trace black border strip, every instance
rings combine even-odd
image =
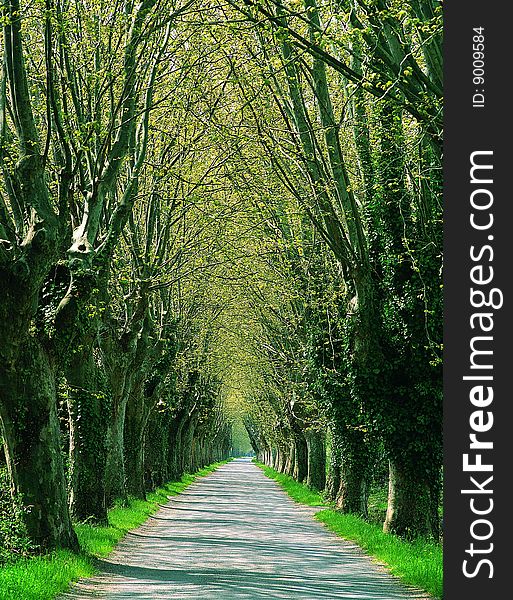
[[[508,3],[490,0],[481,2],[448,0],[444,8],[445,68],[444,230],[445,236],[444,423],[444,599],[449,600],[492,600],[509,597],[510,589],[512,525],[513,516],[508,491],[513,480],[513,430],[511,382],[513,375],[511,292],[513,226],[511,218],[513,164],[509,164],[513,151],[511,100],[507,91],[511,82],[511,43],[513,30],[507,15]],[[484,27],[484,85],[473,80],[473,38],[478,27]],[[495,287],[503,293],[503,308],[471,307],[470,287],[481,290],[493,305],[500,305],[501,294],[490,292]],[[475,355],[475,365],[493,364],[493,369],[470,368],[470,341],[475,336],[491,336],[493,340],[474,340],[474,347],[493,351],[493,355]],[[493,441],[493,449],[469,450],[472,419],[475,427],[489,430],[476,433],[478,441]],[[476,454],[481,454],[483,464],[493,466],[493,471],[463,471],[463,454],[469,454],[469,464],[477,463]],[[483,151],[494,153],[474,155],[474,160],[480,164],[493,165],[493,170],[475,170],[474,175],[479,182],[470,183],[471,153]],[[475,317],[473,331],[470,320],[473,313],[492,313],[493,329],[485,334],[480,329],[480,322],[490,327],[491,319]],[[492,208],[478,211],[472,208],[470,198],[475,190],[484,190],[473,195],[476,205],[493,196]],[[471,212],[481,224],[488,224],[489,214],[493,212],[493,224],[489,229],[477,230],[470,225]],[[479,265],[483,268],[473,271],[475,279],[487,279],[493,267],[493,281],[488,285],[471,282],[471,269]],[[493,375],[493,381],[464,381],[463,376]],[[487,406],[488,383],[493,386],[494,400]],[[494,505],[489,514],[476,515],[471,509],[485,511],[491,508],[491,499]],[[472,260],[470,256],[471,245],[476,258],[482,250],[481,259]],[[483,388],[483,405],[479,406],[481,384]],[[494,527],[488,539],[473,539],[472,535],[485,538]],[[471,403],[470,396],[473,386],[475,403]],[[467,571],[473,578],[463,573],[465,559]],[[493,183],[486,183],[492,173]],[[490,475],[494,480],[484,485]],[[465,495],[460,490],[474,490]]]

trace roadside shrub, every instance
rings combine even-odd
[[[0,466],[0,565],[16,560],[18,558],[27,556],[37,550],[31,543],[26,532],[22,517],[24,508],[19,500],[16,500],[13,506],[10,489],[9,475],[5,466]]]

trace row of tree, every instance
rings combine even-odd
[[[41,547],[77,547],[71,519],[103,519],[115,498],[144,494],[145,489],[230,452],[233,406],[241,414],[259,458],[327,493],[343,511],[366,513],[370,476],[378,454],[390,461],[390,492],[385,529],[406,536],[437,533],[441,462],[441,86],[441,7],[436,0],[337,0],[193,1],[154,0],[81,3],[58,0],[20,6],[20,0],[3,1],[3,66],[0,84],[0,281],[0,420],[13,497],[22,497],[29,536]]]
[[[209,344],[218,308],[208,297],[200,276],[212,261],[211,245],[222,225],[207,227],[194,200],[195,188],[211,167],[199,159],[206,118],[212,107],[208,89],[200,87],[194,73],[195,59],[187,53],[189,31],[180,22],[189,3],[174,5],[156,0],[84,4],[65,1],[20,5],[19,0],[5,1],[2,8],[3,58],[0,91],[0,144],[2,175],[0,202],[0,336],[0,413],[4,450],[14,498],[21,496],[27,530],[32,542],[43,549],[57,546],[78,548],[71,519],[105,521],[113,500],[131,495],[143,498],[146,489],[204,464],[229,456],[231,427],[222,410],[219,379],[208,367]],[[184,118],[193,110],[197,119]],[[194,178],[187,177],[194,165]]]
[[[250,386],[247,425],[256,454],[269,465],[326,492],[341,510],[366,515],[370,480],[378,458],[389,460],[389,497],[384,529],[402,536],[439,535],[442,453],[442,391],[441,370],[442,330],[441,85],[441,16],[439,2],[325,2],[245,2],[243,8],[233,4],[247,18],[246,27],[238,30],[246,61],[231,57],[241,105],[248,106],[246,144],[239,146],[239,164],[232,177],[237,190],[256,210],[255,228],[267,253],[262,259],[268,283],[247,287],[249,307],[257,323],[245,341],[260,370],[259,382]]]

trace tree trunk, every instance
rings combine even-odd
[[[288,459],[288,454],[285,449],[284,447],[280,447],[279,452],[279,465],[278,471],[281,473],[285,473]]]
[[[395,534],[407,539],[413,539],[419,536],[433,536],[438,540],[439,528],[436,497],[432,490],[438,486],[432,485],[427,481],[420,478],[418,472],[413,472],[398,461],[389,461],[389,483],[388,506],[383,531]]]
[[[214,460],[216,453],[206,438],[202,439],[202,452],[200,460],[200,466],[202,467],[208,464]]]
[[[126,408],[126,402],[119,402],[117,406],[113,406],[108,424],[106,438],[105,489],[106,487],[106,500],[107,506],[111,506],[116,499],[126,500],[126,488],[124,458],[124,427]]]
[[[174,480],[180,478],[183,473],[182,464],[182,433],[187,417],[181,412],[171,421],[169,436],[169,457],[168,461],[169,467],[169,477]]]
[[[68,384],[67,397],[70,435],[69,452],[69,503],[72,516],[77,521],[83,521],[90,518],[99,523],[107,523],[107,509],[105,499],[104,469],[105,461],[105,419],[106,407],[101,405],[105,400],[99,392],[97,381],[97,369],[92,352],[87,350],[74,355],[71,363],[66,370],[66,379]]]
[[[154,448],[154,453],[156,464],[156,479],[157,485],[162,485],[170,480],[169,465],[169,413],[164,414],[159,412],[152,414],[156,417],[154,420],[155,426],[155,433],[153,442]],[[153,434],[148,430],[146,437],[146,445],[148,438]]]
[[[191,447],[189,454],[189,466],[188,471],[192,473],[198,469],[200,450],[200,440],[193,436],[192,440]]]
[[[307,485],[311,488],[321,491],[326,487],[326,457],[325,436],[323,432],[308,430],[305,434],[308,452],[308,464]]]
[[[279,471],[280,471],[281,461],[281,451],[279,446],[278,445],[275,449],[274,454],[273,464],[271,465],[274,470]]]
[[[169,469],[169,441],[170,421],[168,413],[157,412],[152,412],[149,418],[144,443],[145,448],[144,453],[144,471],[145,489],[153,489],[168,482],[171,476]]]
[[[145,437],[150,411],[146,405],[142,390],[140,386],[136,386],[132,393],[128,402],[125,417],[124,438],[125,460],[126,483],[127,493],[137,498],[146,499],[144,477],[145,451]]]
[[[328,432],[327,445],[329,450],[328,469],[326,485],[326,496],[328,500],[334,502],[336,499],[340,487],[341,477],[341,466],[342,462],[341,457],[341,449],[338,437],[332,426]]]
[[[293,438],[291,438],[288,449],[287,454],[285,466],[285,474],[293,477],[294,473],[296,454],[295,447],[295,443]]]
[[[125,502],[127,497],[124,446],[124,433],[127,405],[136,384],[141,382],[136,379],[142,368],[143,359],[143,352],[138,352],[138,339],[142,333],[136,326],[139,321],[134,320],[131,331],[126,331],[120,336],[115,321],[111,323],[111,330],[109,335],[105,335],[102,341],[102,348],[105,359],[105,369],[112,398],[110,409],[107,419],[105,472],[106,500],[107,506],[112,505],[115,500],[120,499]]]
[[[339,438],[342,443],[342,458],[341,479],[336,501],[338,510],[347,513],[355,513],[367,518],[368,490],[368,482],[370,471],[370,453],[368,444],[363,433],[357,430],[348,430]]]
[[[308,453],[307,442],[303,433],[298,433],[295,435],[294,454],[294,463],[293,476],[295,480],[301,483],[307,479],[308,471]]]
[[[368,488],[368,484],[367,479],[357,466],[350,467],[349,465],[344,465],[341,472],[341,479],[336,501],[337,509],[345,513],[354,513],[367,518]]]
[[[6,459],[15,494],[21,494],[23,504],[29,509],[22,514],[31,540],[45,550],[62,546],[78,552],[78,541],[71,524],[66,492],[66,486],[60,444],[60,433],[56,402],[55,375],[54,368],[45,352],[34,338],[28,337],[19,350],[16,362],[10,365],[0,364],[0,380],[2,384],[1,423]]]
[[[192,464],[192,458],[191,454],[193,446],[195,427],[196,423],[194,417],[189,417],[182,431],[182,444],[180,460],[181,462],[181,473],[187,473],[191,472]]]
[[[339,465],[335,465],[330,463],[329,469],[327,474],[326,483],[326,499],[331,502],[336,502],[338,492],[340,488],[341,480],[341,469]]]

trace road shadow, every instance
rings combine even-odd
[[[314,600],[318,599],[335,600],[425,600],[427,595],[405,586],[366,556],[353,544],[341,540],[310,517],[318,509],[306,509],[292,502],[274,482],[266,478],[258,468],[248,462],[234,461],[189,487],[185,494],[175,497],[143,526],[128,534],[109,559],[97,561],[99,576],[81,581],[69,592],[61,596],[61,600],[82,600],[94,598],[109,600],[169,600],[188,599],[225,600],[270,598]]]

